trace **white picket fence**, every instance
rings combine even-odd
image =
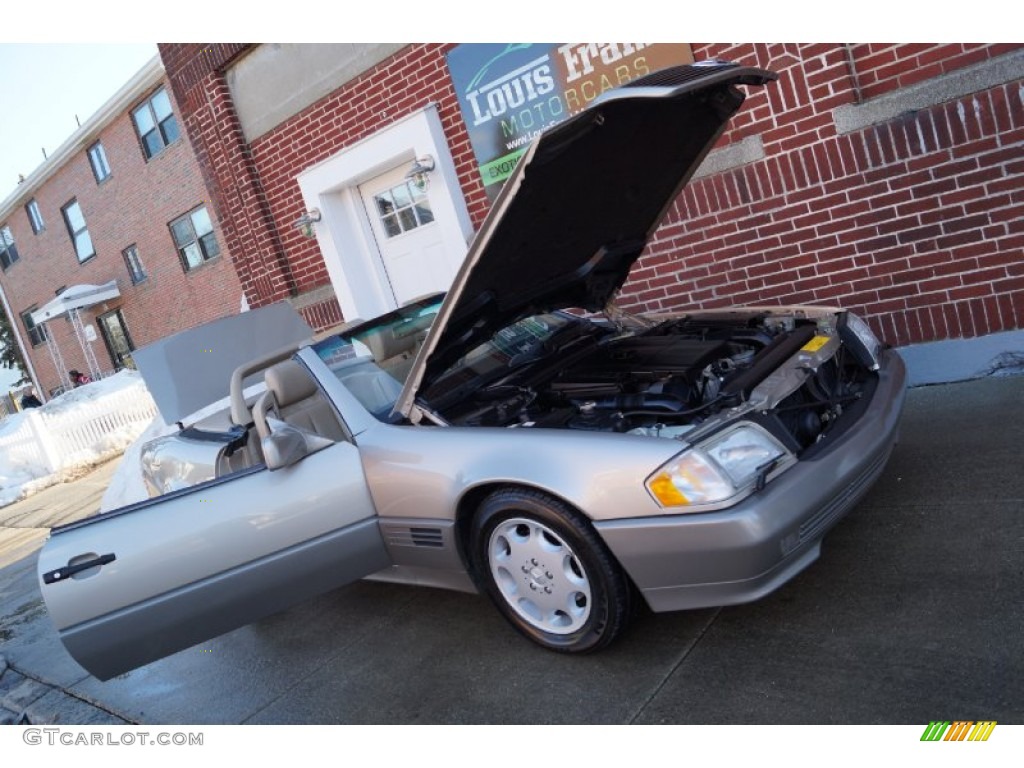
[[[142,386],[123,389],[100,396],[89,402],[77,403],[74,408],[52,412],[39,409],[28,409],[16,430],[0,433],[0,467],[39,466],[52,473],[81,464],[88,464],[122,452],[149,424],[158,411],[147,390]]]

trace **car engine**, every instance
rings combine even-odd
[[[836,425],[845,409],[858,399],[870,377],[867,368],[845,352],[835,326],[835,316],[808,317],[801,314],[775,315],[767,312],[743,311],[688,316],[626,331],[587,321],[548,340],[535,360],[517,367],[512,357],[509,373],[440,409],[446,419],[456,425],[591,430],[679,438],[698,427],[743,413],[761,420],[796,452],[810,446]]]

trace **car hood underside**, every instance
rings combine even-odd
[[[761,85],[775,78],[771,72],[718,61],[663,70],[607,93],[582,112],[542,133],[519,162],[475,239],[406,382],[395,410],[408,417],[418,393],[468,350],[504,326],[530,314],[569,307],[599,311],[619,289],[667,210],[745,99],[736,85]]]

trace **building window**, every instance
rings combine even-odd
[[[45,227],[37,201],[33,198],[26,204],[25,209],[31,225],[34,234],[40,234],[45,228]]]
[[[133,284],[139,284],[147,279],[144,267],[139,256],[137,246],[133,244],[122,251],[127,269]]]
[[[19,259],[19,257],[11,231],[9,227],[5,225],[0,230],[0,266],[5,271],[15,262]]]
[[[46,342],[46,329],[44,325],[36,325],[32,319],[31,315],[38,307],[35,305],[21,313],[21,319],[33,347],[37,347]]]
[[[73,199],[61,209],[70,236],[74,245],[79,262],[85,262],[96,254],[84,218],[77,200]]]
[[[184,269],[187,272],[219,254],[219,247],[214,234],[211,220],[205,206],[200,207],[171,222],[169,226]]]
[[[88,149],[88,157],[97,183],[101,183],[111,176],[111,171],[102,143],[98,141]]]
[[[161,88],[148,100],[135,109],[132,113],[134,122],[147,159],[151,158],[162,151],[164,147],[174,142],[179,136],[178,126],[172,111],[170,101],[165,89]]]

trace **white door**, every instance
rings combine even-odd
[[[374,235],[390,291],[399,306],[414,298],[437,291],[446,291],[455,276],[446,258],[442,229],[435,220],[430,188],[422,190],[405,178],[410,163],[403,164],[360,185],[359,189]]]

